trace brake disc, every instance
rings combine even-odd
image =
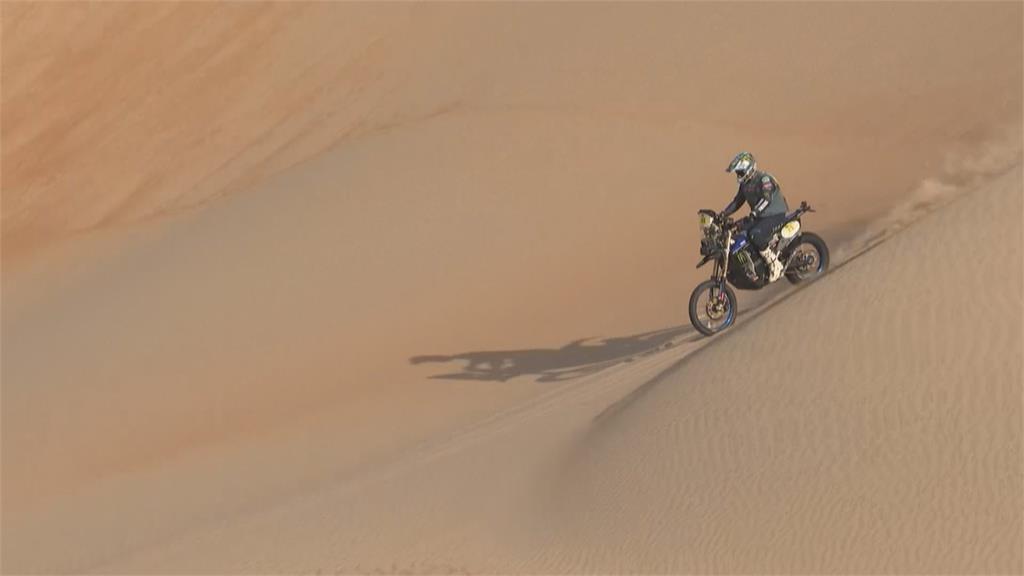
[[[712,302],[708,303],[706,307],[706,311],[709,317],[713,320],[718,320],[725,315],[725,306],[720,303]]]

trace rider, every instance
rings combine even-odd
[[[725,172],[735,173],[739,184],[736,196],[719,215],[724,217],[735,213],[746,201],[751,210],[746,228],[750,241],[758,250],[769,266],[769,281],[773,282],[781,276],[784,267],[777,255],[768,245],[776,229],[784,222],[788,206],[777,181],[772,175],[764,171],[758,170],[754,156],[748,152],[741,152],[733,158]],[[747,276],[756,281],[753,263],[747,258]]]

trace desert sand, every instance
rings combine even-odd
[[[2,8],[2,570],[9,573],[412,572],[883,572],[1014,573],[1024,571],[1022,547],[1021,207],[1022,5],[1017,3],[725,4],[3,4]],[[751,149],[779,179],[792,206],[805,199],[819,210],[804,221],[833,245],[836,270],[812,285],[744,296],[738,326],[708,341],[686,326],[685,299],[706,270],[696,270],[697,208],[721,208],[735,191],[724,165],[740,149]]]

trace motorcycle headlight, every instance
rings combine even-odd
[[[713,218],[709,215],[702,212],[699,216],[699,223],[701,230],[705,230],[711,226],[713,222]]]

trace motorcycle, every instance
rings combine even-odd
[[[721,332],[734,324],[737,312],[737,299],[731,286],[741,290],[758,290],[769,284],[769,265],[751,244],[744,226],[729,217],[721,216],[711,210],[702,209],[698,213],[702,235],[700,251],[702,258],[697,267],[713,262],[711,278],[697,286],[690,296],[689,313],[691,322],[698,331],[708,336]],[[784,220],[773,232],[769,245],[783,264],[783,275],[791,284],[799,284],[823,275],[829,267],[829,252],[826,243],[816,234],[802,231],[801,217],[806,213],[815,211],[803,201],[799,208],[787,214]]]

